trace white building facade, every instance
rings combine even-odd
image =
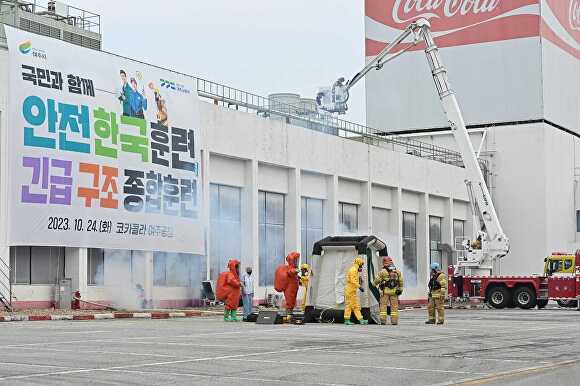
[[[366,39],[367,57],[371,57],[411,21],[419,17],[429,17],[452,86],[455,91],[474,144],[486,166],[488,184],[504,230],[511,241],[511,252],[502,262],[498,274],[524,274],[541,273],[544,257],[553,251],[574,251],[579,245],[580,226],[578,181],[580,122],[580,12],[580,3],[575,0],[562,0],[424,1],[368,0],[366,4]],[[372,72],[367,79],[367,124],[408,137],[456,149],[445,122],[423,53],[419,47],[384,67],[382,71]]]
[[[231,97],[233,89],[190,76],[199,93],[201,194],[200,220],[203,226],[201,231],[191,228],[191,240],[203,239],[203,247],[199,253],[176,252],[161,243],[145,250],[111,248],[107,242],[100,246],[92,240],[85,247],[27,243],[10,244],[8,236],[11,226],[5,214],[11,210],[11,190],[16,187],[8,185],[7,136],[2,134],[2,215],[0,244],[2,295],[11,299],[15,308],[49,307],[58,303],[60,279],[71,278],[73,291],[79,290],[82,299],[90,302],[132,308],[145,306],[180,307],[199,304],[201,280],[216,280],[230,258],[240,259],[243,267],[251,265],[256,276],[256,298],[261,299],[272,293],[274,271],[290,251],[300,251],[306,262],[315,241],[329,235],[352,234],[374,234],[386,241],[390,254],[405,273],[407,284],[403,299],[411,302],[424,301],[430,261],[436,261],[445,266],[453,259],[450,248],[455,237],[472,234],[471,216],[464,184],[464,169],[458,166],[458,155],[445,149],[409,140],[392,141],[368,134],[369,129],[336,120],[323,118],[315,113],[283,108],[267,99],[249,103],[246,95]],[[5,45],[0,51],[0,133],[9,130],[11,96],[8,86],[10,76],[9,53]],[[20,10],[20,17],[41,21],[36,15]],[[59,27],[58,22],[48,20],[48,24]],[[95,306],[87,302],[83,307]]]

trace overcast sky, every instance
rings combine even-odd
[[[350,78],[364,65],[364,9],[363,0],[168,0],[161,1],[143,0],[64,0],[69,4],[100,14],[104,50],[197,76],[262,95],[275,92],[294,92],[306,97],[314,97],[317,87],[330,84],[341,75]],[[364,124],[364,85],[361,81],[351,94],[350,110],[345,119]]]

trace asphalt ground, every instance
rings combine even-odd
[[[402,311],[400,326],[349,326],[328,324],[290,325],[257,325],[253,323],[226,323],[218,318],[198,318],[155,320],[121,320],[12,322],[0,324],[0,384],[18,385],[23,384],[165,385],[176,384],[229,385],[444,385],[448,384],[539,385],[580,385],[580,311],[559,309],[530,310],[447,310],[447,323],[442,326],[424,325],[426,310]]]

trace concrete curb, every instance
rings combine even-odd
[[[208,316],[216,315],[212,312],[192,311],[168,312],[154,312],[123,312],[101,313],[88,314],[66,315],[52,315],[48,314],[44,315],[18,315],[0,316],[0,322],[33,321],[46,321],[69,320],[73,320],[77,321],[84,320],[126,319],[163,319],[184,318]]]

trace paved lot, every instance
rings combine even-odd
[[[400,326],[348,326],[327,324],[264,326],[247,323],[225,323],[216,318],[204,318],[161,320],[112,320],[94,321],[16,322],[0,324],[0,384],[148,384],[275,385],[294,384],[333,385],[427,385],[437,384],[552,385],[578,385],[580,381],[580,312],[568,310],[464,310],[450,311],[447,326],[427,326],[423,324],[425,310],[403,311]]]

